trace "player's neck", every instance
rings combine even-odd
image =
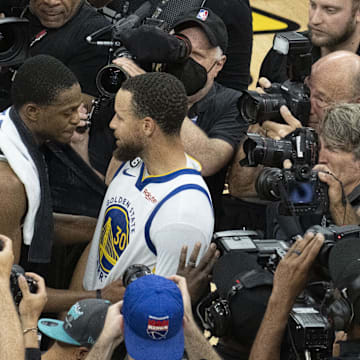
[[[186,167],[187,161],[182,143],[181,142],[180,137],[176,137],[170,141],[166,141],[160,142],[147,151],[142,157],[149,175],[155,176],[165,174]]]

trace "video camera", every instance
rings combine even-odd
[[[255,187],[260,199],[272,201],[280,201],[279,213],[282,215],[301,215],[309,213],[314,213],[323,214],[327,212],[329,204],[328,195],[328,186],[319,180],[317,171],[311,169],[317,164],[320,147],[317,133],[312,128],[298,128],[281,140],[275,140],[262,137],[256,134],[248,134],[248,138],[244,143],[244,149],[246,157],[240,161],[240,166],[253,166],[262,165],[277,168],[265,168],[259,175],[256,181]],[[289,159],[292,163],[291,169],[282,169],[284,159]]]
[[[154,12],[151,1],[147,1],[132,14],[128,16],[116,21],[113,25],[105,27],[87,37],[87,41],[91,44],[109,47],[108,64],[98,71],[96,78],[96,84],[100,94],[106,99],[113,99],[123,83],[129,76],[126,71],[121,67],[112,63],[115,58],[125,57],[135,60],[149,71],[163,69],[165,64],[180,61],[187,59],[191,51],[191,42],[186,38],[168,34],[167,22],[158,18],[162,12],[160,3]],[[140,25],[145,25],[144,32],[134,42],[130,37]],[[104,41],[95,41],[102,33],[111,31],[111,39]],[[137,45],[140,37],[142,43]]]
[[[294,116],[305,126],[307,125],[310,112],[310,92],[308,88],[304,83],[305,77],[311,73],[312,57],[311,52],[312,46],[309,39],[301,34],[296,32],[285,32],[276,34],[274,38],[273,49],[283,55],[287,55],[287,71],[289,79],[282,84],[276,83],[272,84],[271,88],[265,90],[266,94],[260,94],[255,91],[244,91],[238,102],[238,108],[242,116],[249,124],[262,123],[267,120],[272,120],[278,122],[284,122],[280,114],[280,107],[285,104]]]
[[[26,19],[14,17],[7,17],[0,19],[0,67],[9,67],[19,65],[23,63],[28,56],[30,39],[29,36],[29,21]]]

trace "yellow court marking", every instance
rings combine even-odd
[[[276,19],[269,16],[264,15],[257,13],[254,9],[253,14],[253,30],[254,32],[263,31],[275,31],[284,30],[288,28],[288,24],[282,21]]]

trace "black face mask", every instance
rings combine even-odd
[[[207,79],[207,72],[205,68],[190,57],[184,62],[168,64],[165,66],[164,71],[173,75],[180,80],[183,84],[186,90],[187,96],[192,96],[200,90],[206,85]]]

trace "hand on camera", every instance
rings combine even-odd
[[[197,242],[194,246],[193,250],[190,256],[189,260],[186,265],[187,250],[188,250],[187,246],[183,246],[181,250],[177,272],[177,274],[185,278],[186,279],[192,303],[195,304],[208,289],[211,278],[211,274],[213,267],[220,255],[220,252],[216,248],[216,244],[211,244],[197,266],[196,265],[201,246],[201,242]]]
[[[274,282],[272,296],[276,297],[290,310],[297,297],[305,287],[308,280],[309,271],[324,242],[324,236],[319,233],[315,235],[308,231],[303,238],[299,236],[297,240],[288,251],[277,267],[274,276]]]
[[[190,51],[188,42],[180,40],[175,36],[170,34],[165,31],[153,26],[147,25],[142,25],[137,28],[122,32],[118,36],[125,47],[137,61],[144,63],[169,63],[184,60]]]
[[[14,257],[12,245],[12,240],[4,235],[0,235],[0,270],[1,268],[0,274],[0,278],[5,281],[9,282],[11,270],[14,261]]]
[[[132,60],[128,58],[124,57],[120,57],[113,60],[113,63],[120,67],[131,77],[137,76],[138,75],[145,74],[145,71],[141,68]]]
[[[276,122],[270,121],[266,121],[262,124],[262,128],[266,136],[274,139],[279,140],[292,132],[297,128],[303,127],[302,126],[301,122],[293,116],[287,106],[283,105],[280,109],[280,113],[286,124],[281,124]],[[267,78],[263,77],[259,79],[260,89],[258,86],[257,91],[261,93],[264,93],[266,89],[270,88],[272,84]]]
[[[44,279],[40,276],[34,273],[29,272],[24,274],[34,279],[37,283],[37,292],[35,293],[30,292],[28,284],[24,276],[20,275],[18,279],[19,287],[22,293],[22,299],[19,305],[19,311],[23,328],[29,328],[37,326],[37,322],[47,302],[47,295],[45,283]]]
[[[344,206],[343,201],[343,191],[341,183],[336,177],[336,176],[332,174],[330,170],[326,165],[319,164],[314,167],[314,170],[318,171],[318,176],[321,181],[325,183],[329,186],[328,192],[330,207],[339,206]]]

